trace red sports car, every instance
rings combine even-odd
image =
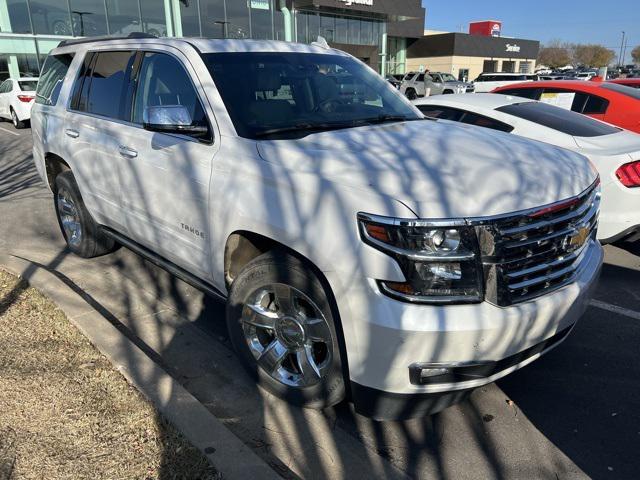
[[[540,81],[514,84],[494,89],[492,93],[497,93],[545,101],[552,103],[563,104],[572,110],[629,130],[640,133],[640,90],[610,82],[584,81]]]
[[[621,85],[628,86],[633,88],[640,89],[640,78],[621,78],[619,79],[609,80],[610,83],[613,83]]]

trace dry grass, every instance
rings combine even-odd
[[[220,479],[204,456],[187,442],[109,363],[48,299],[16,278],[0,270],[0,479]]]

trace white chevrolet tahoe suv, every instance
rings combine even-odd
[[[70,251],[91,258],[123,244],[227,303],[226,319],[231,340],[242,363],[265,389],[297,405],[322,409],[348,397],[360,412],[376,418],[409,418],[436,412],[462,399],[473,390],[523,367],[563,341],[585,310],[602,266],[602,248],[595,240],[599,207],[599,178],[590,163],[580,154],[486,129],[424,118],[399,92],[359,60],[326,46],[263,41],[144,38],[135,34],[125,39],[64,41],[45,62],[32,115],[35,164],[53,194],[59,222]]]

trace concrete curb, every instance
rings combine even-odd
[[[239,439],[219,420],[214,416],[194,397],[78,293],[57,275],[37,263],[10,255],[0,255],[0,267],[21,277],[52,300],[81,331],[140,392],[197,448],[206,456],[226,480],[244,480],[253,478],[268,479],[281,479],[274,470]]]

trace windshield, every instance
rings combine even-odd
[[[441,76],[444,82],[453,82],[457,81],[456,79],[453,75],[449,74],[441,74]]]
[[[640,91],[628,86],[614,83],[603,83],[602,88],[616,92],[635,99],[640,101]]]
[[[568,110],[540,102],[525,102],[523,103],[511,104],[495,109],[498,111],[524,119],[564,133],[572,136],[583,137],[595,137],[619,133],[621,129],[593,119],[587,116]]]
[[[18,81],[19,86],[22,91],[35,91],[37,87],[37,80],[29,80],[27,81]]]
[[[205,60],[236,129],[240,136],[255,139],[275,136],[279,138],[305,135],[312,132],[386,122],[423,119],[421,115],[386,81],[368,67],[350,57],[339,55],[299,53],[216,53],[203,55]]]

